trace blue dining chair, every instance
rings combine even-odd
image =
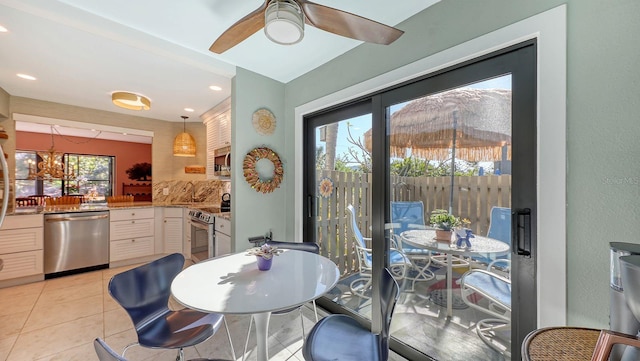
[[[98,357],[98,361],[129,361],[118,354],[100,338],[96,338],[94,341],[94,348]],[[201,358],[197,359],[193,359],[189,361],[228,361],[230,360],[214,359],[210,359]]]
[[[388,361],[389,348],[390,326],[394,309],[399,295],[399,286],[388,269],[384,269],[381,276],[380,289],[380,299],[381,303],[380,314],[382,322],[382,327],[380,333],[373,333],[368,328],[364,327],[355,319],[350,316],[342,314],[334,314],[321,319],[311,330],[303,345],[303,356],[306,361],[325,361],[329,360],[352,361]]]
[[[490,214],[490,222],[487,237],[501,241],[511,246],[511,209],[504,207],[492,207]],[[510,254],[496,256],[492,254],[482,254],[480,255],[475,255],[472,257],[474,261],[490,265],[491,268],[495,263],[508,270],[510,263],[505,260],[510,259]]]
[[[174,253],[149,263],[115,275],[111,278],[108,288],[110,294],[126,311],[133,323],[138,339],[137,344],[144,347],[155,348],[178,349],[178,361],[184,361],[184,353],[183,348],[193,346],[210,338],[220,327],[224,323],[231,348],[233,359],[236,359],[229,330],[223,315],[212,313],[206,313],[190,309],[184,309],[173,311],[168,308],[168,303],[170,296],[170,287],[173,280],[183,268],[184,262],[184,256],[178,253]],[[123,357],[129,347],[137,343],[132,343],[124,348]]]
[[[268,238],[265,243],[271,246],[283,249],[296,250],[319,254],[320,250],[319,245],[314,242],[293,242],[275,241]],[[289,309],[273,312],[272,315],[285,314],[297,310],[299,311],[303,335],[303,339],[305,336],[304,320],[302,312],[302,306],[298,306]],[[253,323],[253,316],[251,316],[244,348],[243,356],[247,354],[248,343],[252,325]],[[315,300],[312,301],[316,322],[318,321],[318,315]]]

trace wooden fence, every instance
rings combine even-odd
[[[347,275],[358,271],[358,264],[353,237],[349,228],[349,220],[346,208],[350,203],[356,208],[359,227],[365,237],[370,237],[371,215],[371,174],[350,172],[322,171],[319,175],[318,181],[327,176],[333,183],[333,191],[329,197],[319,196],[317,204],[316,239],[321,248],[321,254],[333,260],[338,266],[342,274]],[[475,234],[486,235],[489,227],[490,211],[493,206],[510,207],[511,183],[511,175],[486,175],[482,176],[460,176],[454,178],[453,214],[461,218],[470,219],[470,227]],[[425,209],[425,219],[428,223],[429,213],[435,209],[448,209],[451,189],[451,177],[407,177],[391,176],[393,186],[390,199],[398,201],[423,201]]]

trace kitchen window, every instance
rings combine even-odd
[[[31,195],[47,195],[57,197],[66,194],[88,194],[94,192],[98,195],[107,197],[113,194],[113,173],[115,157],[111,156],[102,156],[67,153],[63,155],[64,164],[77,175],[76,179],[68,181],[59,179],[51,180],[39,180],[29,179],[29,161],[36,163],[42,160],[35,151],[16,151],[16,187],[15,191],[16,197],[27,197]]]

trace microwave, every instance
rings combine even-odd
[[[220,177],[228,177],[231,175],[230,171],[231,169],[230,164],[231,160],[230,158],[231,146],[228,146],[220,148],[214,150],[214,159],[213,161],[214,175]]]

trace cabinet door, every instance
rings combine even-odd
[[[110,221],[110,240],[129,239],[135,237],[154,236],[154,218],[149,219],[138,219],[126,221]]]
[[[227,234],[216,232],[215,237],[215,258],[222,255],[231,254],[231,237]]]
[[[3,261],[3,267],[0,271],[0,280],[4,280],[34,275],[43,274],[43,250],[36,250],[34,251],[22,252],[0,255],[0,259]]]
[[[153,255],[154,253],[154,241],[153,237],[142,237],[133,239],[119,240],[110,242],[110,262],[112,262],[141,257]]]
[[[183,227],[182,218],[173,218],[165,217],[163,222],[163,235],[164,253],[182,253],[183,249]]]

